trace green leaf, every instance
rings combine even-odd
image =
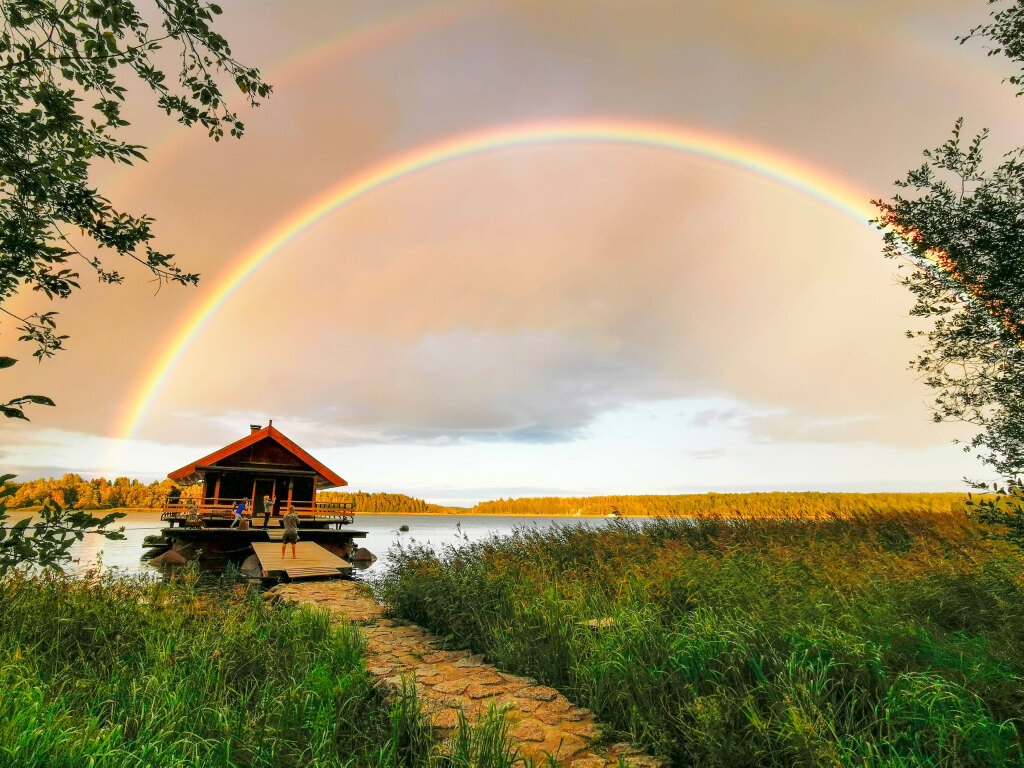
[[[17,361],[15,358],[0,356],[0,369],[8,368],[14,365]]]
[[[25,401],[40,405],[51,406],[55,406],[54,401],[48,397],[36,395],[27,395],[20,399]]]

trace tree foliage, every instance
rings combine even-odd
[[[1024,170],[1018,150],[990,171],[983,167],[984,132],[964,144],[961,121],[957,121],[952,137],[939,148],[924,153],[928,161],[897,184],[907,192],[889,201],[875,201],[881,211],[880,222],[889,227],[885,235],[885,255],[894,258],[904,257],[902,282],[917,299],[911,313],[930,322],[930,328],[907,333],[923,340],[922,351],[910,365],[935,392],[934,417],[936,421],[958,420],[980,428],[966,446],[1002,477],[1012,479],[1024,470],[1024,219]]]
[[[271,91],[258,72],[233,57],[228,41],[210,26],[220,7],[197,0],[154,0],[152,26],[131,0],[0,0],[0,312],[16,323],[22,340],[34,346],[33,356],[42,360],[60,350],[67,336],[58,332],[53,311],[18,317],[2,306],[15,292],[33,290],[52,300],[66,298],[81,286],[81,269],[87,268],[103,283],[120,283],[124,279],[112,257],[128,258],[144,265],[159,283],[195,284],[198,276],[179,267],[173,255],[155,249],[152,217],[118,210],[89,182],[89,169],[97,159],[127,165],[144,159],[143,148],[119,137],[129,123],[122,114],[129,83],[141,84],[155,96],[156,106],[185,126],[202,125],[213,139],[242,135],[245,127],[229,104],[224,86],[230,82],[253,107]],[[44,396],[22,396],[0,405],[4,416],[25,419],[24,404],[52,405]],[[12,366],[14,358],[1,358],[0,367]]]
[[[989,22],[975,27],[967,34],[958,39],[962,44],[972,39],[979,38],[992,46],[986,51],[989,56],[1002,55],[1019,66],[1019,74],[1008,76],[1007,81],[1019,88],[1017,95],[1024,95],[1024,3],[1018,2],[1008,3],[1004,0],[988,0],[988,5],[997,7],[991,12]]]
[[[917,299],[910,315],[926,320],[927,329],[907,333],[924,341],[920,355],[909,364],[935,393],[933,416],[936,421],[961,421],[977,427],[977,432],[964,446],[1003,479],[1005,487],[995,486],[999,498],[976,502],[973,507],[980,521],[1004,527],[1008,539],[1024,547],[1024,509],[1019,479],[1024,470],[1024,147],[1007,152],[996,165],[986,166],[983,149],[989,133],[982,131],[969,140],[962,135],[963,119],[957,120],[951,138],[938,148],[924,152],[925,163],[896,184],[902,190],[889,201],[876,200],[880,225],[885,231],[884,255],[905,261],[902,282]],[[978,39],[990,45],[988,55],[1003,55],[1020,67],[1019,74],[1006,78],[1024,94],[1024,1],[988,0],[992,9],[988,23],[973,28],[960,42]]]
[[[16,492],[16,487],[8,482],[14,475],[2,475],[0,479],[0,576],[15,568],[34,566],[62,570],[61,566],[71,559],[70,548],[88,533],[113,540],[125,538],[121,531],[109,528],[124,513],[111,513],[98,518],[87,511],[69,509],[53,499],[46,499],[36,519],[27,515],[20,516],[12,523],[8,510],[8,502]]]

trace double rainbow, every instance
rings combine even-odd
[[[261,267],[282,252],[283,248],[339,209],[395,181],[468,157],[537,145],[586,144],[620,145],[653,148],[707,159],[728,167],[737,168],[802,194],[863,226],[876,214],[867,202],[866,195],[823,171],[753,143],[680,125],[616,119],[576,119],[503,126],[456,136],[424,145],[375,165],[343,180],[324,194],[289,215],[245,251],[165,343],[153,362],[148,366],[127,405],[118,416],[114,433],[121,440],[132,438],[173,369],[198,334],[218,311]]]

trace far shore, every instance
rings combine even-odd
[[[516,517],[575,518],[579,517],[606,518],[610,516],[602,514],[547,513],[543,514],[513,513],[492,514],[475,511],[471,508],[446,507],[439,511],[414,512],[410,511],[390,513],[364,512],[355,511],[354,517],[398,516],[441,516]],[[137,513],[158,514],[162,512],[162,508],[108,508],[106,509],[82,510],[93,513],[97,517],[112,513]],[[12,516],[37,513],[41,507],[26,507],[7,510]],[[652,515],[621,513],[617,517],[628,518],[648,518]]]
[[[531,514],[527,513],[504,512],[499,514],[475,511],[471,508],[444,508],[451,511],[406,512],[398,513],[361,513],[357,511],[355,516],[379,516],[383,515],[406,516],[468,516],[491,517],[545,517],[574,518],[581,517],[604,518],[610,517],[610,515],[597,513],[592,514],[558,513]],[[620,513],[614,517],[648,518],[652,515],[625,513]]]

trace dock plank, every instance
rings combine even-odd
[[[299,542],[295,547],[295,555],[293,559],[291,545],[287,545],[285,557],[281,558],[281,543],[273,542],[253,542],[252,547],[260,561],[261,567],[265,576],[283,572],[288,574],[290,578],[300,578],[310,576],[334,575],[351,568],[351,564],[314,542]]]

